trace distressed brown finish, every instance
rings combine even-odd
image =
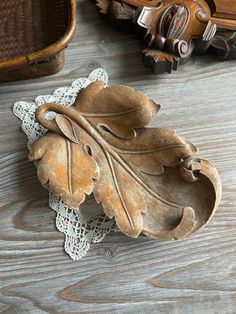
[[[96,165],[92,158],[85,153],[82,146],[78,143],[74,143],[56,134],[47,133],[48,134],[39,139],[35,145],[33,151],[28,158],[31,160],[40,160],[37,173],[42,184],[45,184],[49,182],[49,186],[52,193],[61,196],[71,208],[76,208],[85,201],[85,194],[90,195],[93,190],[93,179],[97,179],[96,169]]]
[[[131,237],[138,237],[142,232],[152,238],[166,240],[181,239],[197,231],[207,223],[215,211],[219,204],[221,196],[221,183],[216,169],[206,161],[195,157],[197,150],[191,143],[177,136],[174,131],[168,128],[145,128],[159,110],[160,106],[156,104],[146,96],[129,87],[121,85],[105,88],[103,82],[99,81],[91,84],[79,94],[73,107],[68,108],[57,104],[44,104],[36,111],[36,117],[39,123],[53,132],[45,135],[35,143],[29,157],[31,161],[38,161],[38,177],[42,184],[48,183],[51,191],[62,198],[67,204],[75,209],[79,209],[79,205],[85,200],[85,195],[93,192],[97,202],[101,203],[107,216],[111,218],[115,217],[118,226],[122,232]],[[48,111],[57,113],[54,120],[47,120],[45,116]]]
[[[76,25],[76,0],[53,0],[49,1],[45,0],[1,0],[0,7],[0,82],[5,82],[39,77],[55,73],[62,69],[64,62],[64,55],[63,51],[68,45],[72,39]]]
[[[109,19],[117,26],[131,30],[135,29],[139,35],[143,38],[143,61],[145,65],[151,68],[154,74],[169,72],[173,70],[177,70],[179,64],[186,63],[194,52],[202,53],[212,48],[219,57],[224,60],[236,58],[236,50],[235,46],[236,38],[236,1],[216,0],[196,0],[162,0],[96,0],[97,5],[101,13],[108,15]]]

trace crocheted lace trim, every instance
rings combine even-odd
[[[90,248],[91,243],[96,243],[103,240],[106,235],[115,228],[114,220],[108,219],[102,211],[101,207],[89,199],[82,207],[80,211],[76,211],[68,207],[62,200],[62,199],[53,195],[49,191],[49,206],[57,213],[56,220],[56,225],[59,231],[63,232],[65,236],[65,250],[73,260],[78,260],[84,256]],[[103,80],[106,86],[108,86],[108,74],[102,69],[100,68],[93,71],[88,78],[80,78],[74,81],[70,87],[63,87],[58,89],[51,95],[45,95],[39,96],[32,103],[20,101],[14,104],[13,110],[14,114],[22,121],[22,129],[28,138],[28,149],[31,150],[32,144],[40,137],[48,131],[35,120],[35,112],[38,107],[45,103],[54,102],[67,106],[71,106],[74,102],[78,93],[81,89],[86,87],[92,82],[100,80]]]

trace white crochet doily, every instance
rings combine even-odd
[[[49,193],[49,206],[57,212],[56,223],[57,229],[65,234],[65,250],[73,260],[77,260],[83,257],[89,249],[91,243],[102,241],[106,234],[108,234],[115,226],[114,220],[108,219],[102,211],[100,206],[94,206],[88,209],[89,206],[84,205],[80,211],[75,211],[67,206],[60,198]],[[35,112],[38,107],[45,103],[54,102],[67,106],[71,106],[74,102],[78,93],[81,89],[86,87],[93,81],[103,80],[106,86],[108,85],[108,74],[102,69],[96,69],[90,74],[88,78],[81,78],[74,81],[70,87],[65,87],[57,89],[52,95],[45,95],[37,97],[35,101],[30,103],[21,101],[15,103],[13,110],[14,114],[22,121],[22,129],[28,137],[28,149],[31,150],[32,144],[41,136],[47,132],[47,130],[35,121]],[[86,206],[86,210],[82,209]]]

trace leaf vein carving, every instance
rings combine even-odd
[[[165,150],[177,148],[181,148],[185,146],[181,144],[178,145],[171,145],[167,147],[163,147],[156,149],[144,151],[139,151],[125,150],[121,150],[118,148],[113,146],[113,147],[116,151],[117,152],[121,154],[133,154],[133,155],[137,154],[141,155],[144,154],[148,154],[156,152],[159,152]]]
[[[83,117],[88,118],[97,118],[110,117],[114,117],[126,115],[130,113],[136,112],[143,109],[140,107],[136,107],[131,109],[119,112],[102,113],[98,113],[94,114],[95,113],[89,113],[79,112]]]
[[[73,194],[73,189],[72,185],[73,187],[72,180],[72,154],[73,154],[71,150],[72,149],[70,141],[67,140],[66,142],[67,150],[68,167],[67,170],[68,168],[68,187],[71,194]]]
[[[129,222],[132,228],[134,228],[133,222],[130,216],[126,205],[121,192],[117,178],[116,174],[111,157],[110,156],[106,151],[105,154],[111,171],[115,187],[117,192],[122,205],[124,209]]]

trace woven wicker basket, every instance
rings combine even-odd
[[[76,24],[76,4],[75,0],[0,0],[0,82],[40,77],[58,72],[64,65],[64,50],[71,40],[75,30]]]

